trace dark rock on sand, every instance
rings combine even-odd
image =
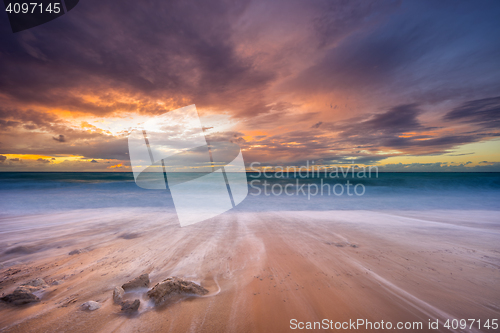
[[[121,304],[123,300],[124,290],[122,287],[118,286],[116,286],[113,291],[113,299],[116,304]]]
[[[134,288],[148,287],[150,282],[149,280],[149,276],[148,274],[144,274],[122,285],[122,288],[125,290],[136,289]]]
[[[21,285],[21,286],[17,287],[14,292],[1,298],[2,301],[16,305],[21,305],[29,303],[41,301],[37,296],[32,293],[46,287],[47,287],[46,281],[41,278],[37,278],[30,281]]]
[[[170,277],[155,285],[152,289],[147,292],[147,295],[154,300],[157,304],[161,303],[165,300],[172,295],[204,295],[208,293],[208,290],[193,282],[189,281],[176,277]]]
[[[25,288],[23,287],[19,287],[12,293],[0,298],[2,301],[15,305],[21,305],[40,301],[40,299]]]
[[[69,251],[69,255],[72,255],[81,254],[83,251],[79,249],[75,249],[74,251],[73,249],[70,253]]]
[[[140,305],[140,301],[139,299],[135,299],[132,303],[132,301],[126,301],[123,303],[122,304],[121,311],[128,312],[132,312],[137,311]]]

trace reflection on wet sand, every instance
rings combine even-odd
[[[320,321],[325,318],[337,321],[361,318],[374,321],[420,321],[427,323],[429,319],[472,318],[485,320],[499,317],[500,248],[498,244],[500,229],[496,211],[356,211],[230,212],[203,223],[181,228],[173,212],[165,209],[108,209],[72,210],[54,214],[7,217],[0,220],[0,292],[4,297],[20,286],[38,278],[46,282],[33,291],[40,301],[18,306],[0,301],[0,327],[6,332],[79,331],[180,331],[212,332],[233,331],[277,332],[289,330],[291,318],[301,321]],[[200,285],[209,291],[205,296],[182,295],[157,306],[147,295],[147,291],[172,275]],[[127,290],[123,300],[140,300],[140,307],[132,314],[124,314],[120,305],[113,301],[113,289],[146,273],[151,282],[148,288]],[[92,311],[81,308],[85,302],[97,302],[100,306]]]

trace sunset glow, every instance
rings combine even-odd
[[[353,161],[358,164],[370,164],[389,169],[395,165],[406,170],[455,171],[500,171],[499,113],[500,101],[500,77],[494,74],[500,66],[493,30],[499,27],[493,10],[478,10],[477,4],[460,3],[452,13],[438,6],[429,12],[426,4],[415,2],[389,2],[370,12],[368,3],[353,7],[351,16],[345,16],[343,9],[305,2],[289,4],[285,15],[278,3],[263,8],[251,2],[241,12],[221,13],[216,5],[206,12],[202,21],[191,18],[194,12],[186,12],[182,19],[162,16],[160,22],[176,22],[157,31],[132,31],[127,23],[110,15],[107,25],[97,27],[73,25],[79,20],[88,20],[96,10],[105,11],[106,4],[99,2],[91,12],[81,5],[72,15],[72,20],[61,19],[32,31],[6,35],[1,47],[0,82],[0,170],[63,171],[130,171],[125,138],[130,131],[154,116],[195,103],[208,140],[227,140],[240,144],[247,164],[256,161],[268,165],[298,165],[307,160],[320,160],[327,166]],[[194,35],[188,39],[172,38],[180,32],[189,30]],[[89,42],[92,35],[101,35],[106,42]],[[421,25],[419,14],[428,13],[427,25]],[[156,13],[150,12],[148,21],[159,19]],[[118,28],[129,38],[114,36]],[[472,21],[467,27],[462,24],[464,16]],[[474,150],[486,146],[490,149],[487,153]],[[71,39],[64,37],[66,30],[71,30]],[[472,6],[478,15],[469,17]]]

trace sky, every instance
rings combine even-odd
[[[330,1],[324,0],[174,1],[82,0],[74,9],[53,21],[22,32],[12,33],[6,14],[0,14],[0,171],[131,171],[127,145],[127,134],[151,117],[192,104],[196,105],[208,141],[230,141],[240,145],[246,165],[258,161],[262,166],[301,165],[313,160],[318,165],[376,165],[387,171],[500,171],[500,1]]]

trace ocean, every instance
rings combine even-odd
[[[264,175],[248,173],[249,195],[231,210],[199,223],[181,227],[169,190],[147,190],[136,186],[132,173],[0,173],[0,276],[2,293],[10,294],[19,286],[41,277],[48,285],[37,292],[42,301],[21,307],[0,304],[0,330],[29,331],[35,326],[44,331],[153,331],[157,330],[181,332],[196,330],[245,331],[257,322],[277,333],[293,318],[304,321],[328,318],[340,323],[363,318],[372,322],[444,322],[454,318],[474,318],[482,323],[498,317],[500,266],[500,203],[500,173],[379,173],[378,177],[360,178],[351,174],[337,178]],[[147,287],[125,293],[128,300],[140,299],[138,313],[132,316],[120,315],[120,305],[113,302],[113,288],[145,273],[149,275],[151,287],[169,277],[176,276],[201,285],[210,292],[206,296],[171,302],[159,308],[147,295]],[[98,302],[101,306],[94,315],[82,310],[82,305],[89,301]],[[169,177],[172,184],[188,177],[182,173]]]
[[[277,177],[273,174],[248,173],[249,194],[245,200],[232,211],[272,211],[377,210],[419,210],[442,209],[479,210],[500,210],[500,173],[380,173],[369,178],[358,178],[351,174],[334,179],[323,174],[304,178],[292,174],[287,177]],[[140,188],[135,184],[132,173],[115,172],[117,173],[17,173],[5,172],[0,174],[0,216],[13,216],[46,213],[79,209],[91,209],[119,207],[149,207],[173,209],[174,205],[169,190],[148,190]]]

